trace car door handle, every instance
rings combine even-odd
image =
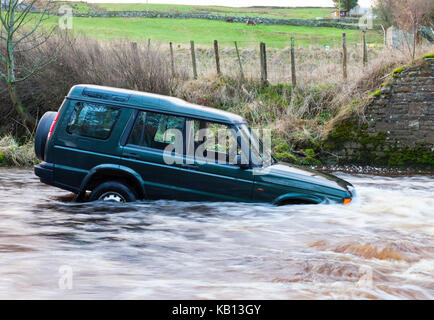
[[[181,168],[193,170],[197,170],[200,168],[196,165],[192,164],[181,164]]]
[[[136,159],[140,159],[140,156],[138,154],[132,153],[123,153],[123,157],[127,158]]]

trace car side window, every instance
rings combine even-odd
[[[158,113],[141,111],[138,115],[128,140],[128,144],[164,150],[169,145],[175,143],[176,135],[174,130],[178,130],[181,134],[184,132],[185,118],[181,117],[162,114]]]
[[[214,162],[221,164],[235,164],[236,160],[236,156],[241,154],[241,150],[237,142],[237,135],[234,129],[225,124],[218,123],[201,120],[193,120],[194,136],[194,150],[196,159]]]
[[[89,137],[99,139],[106,139],[110,137],[111,132],[119,117],[121,111],[120,108],[113,107],[92,103],[82,102],[78,102],[74,107],[72,114],[70,118],[66,129],[68,133],[86,137]]]

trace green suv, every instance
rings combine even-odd
[[[334,176],[277,162],[258,137],[241,116],[208,107],[191,104],[177,98],[112,88],[88,85],[77,85],[71,89],[58,112],[48,112],[40,119],[35,138],[35,152],[41,163],[35,167],[35,174],[40,178],[41,182],[76,193],[78,201],[108,200],[126,202],[139,200],[166,199],[193,201],[229,201],[273,203],[278,205],[295,204],[313,204],[330,202],[348,204],[354,196],[354,189],[351,184]]]

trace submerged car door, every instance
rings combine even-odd
[[[134,122],[126,139],[121,158],[121,165],[129,168],[140,174],[144,181],[146,197],[148,199],[178,199],[182,198],[179,189],[179,177],[182,170],[173,163],[182,161],[182,149],[176,148],[175,144],[179,135],[177,137],[177,132],[182,135],[185,125],[186,119],[183,117],[154,112],[142,110],[144,111],[136,111],[136,116]],[[164,151],[173,146],[174,151],[169,153]]]
[[[252,200],[253,182],[253,169],[244,169],[235,163],[235,156],[231,157],[230,149],[234,147],[239,156],[240,150],[237,145],[237,138],[233,135],[234,131],[229,125],[207,121],[191,119],[188,123],[186,131],[185,163],[179,167],[183,170],[180,176],[180,185],[183,191],[184,199],[194,201],[241,201],[248,202]],[[218,135],[222,135],[224,139],[219,141]]]
[[[96,102],[90,102],[70,100],[65,114],[58,125],[55,143],[53,147],[55,162],[55,180],[62,181],[63,187],[67,187],[72,190],[79,190],[82,180],[92,168],[102,164],[109,165],[118,166],[122,147],[118,143],[120,136],[124,129],[122,124],[126,123],[131,115],[132,110],[127,108],[122,108],[118,106]]]

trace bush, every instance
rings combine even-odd
[[[30,140],[25,143],[20,145],[11,135],[7,135],[0,139],[0,165],[5,166],[31,166],[39,162],[38,161],[34,153],[34,146],[32,141]]]
[[[66,43],[56,60],[30,79],[18,85],[18,91],[24,103],[29,111],[34,117],[38,118],[47,111],[57,110],[71,87],[77,84],[93,84],[171,95],[179,82],[185,79],[185,75],[179,70],[174,78],[165,56],[156,46],[149,49],[142,45],[134,47],[131,42],[121,40],[108,42],[78,37],[65,39]],[[0,114],[7,116],[0,118],[0,135],[12,132],[16,137],[25,133],[23,127],[16,121],[10,120],[19,118],[11,111],[11,104],[4,83],[0,81],[0,92],[5,98],[0,101]],[[57,37],[52,37],[45,44],[30,51],[20,48],[24,51],[16,53],[17,66],[30,66],[37,60],[38,56],[49,56],[55,47],[62,45],[63,40]]]

